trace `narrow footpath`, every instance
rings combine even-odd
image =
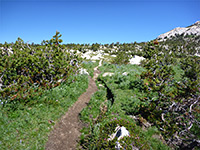
[[[94,69],[94,76],[93,78],[89,77],[89,83],[87,91],[81,95],[78,99],[73,105],[73,106],[68,109],[68,111],[55,126],[53,130],[50,134],[47,142],[45,148],[47,150],[75,150],[79,139],[80,134],[81,136],[80,129],[83,127],[79,118],[79,114],[84,107],[86,107],[88,102],[90,101],[91,97],[98,89],[96,85],[95,80],[97,79],[99,72],[97,68],[99,67],[99,66]]]

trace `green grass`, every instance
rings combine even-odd
[[[91,77],[93,77],[94,69],[97,65],[98,67],[99,61],[94,62],[90,61],[83,61],[82,66],[83,68],[87,69],[88,72]]]
[[[99,69],[102,73],[106,72],[121,73],[125,72],[132,73],[140,73],[145,70],[144,68],[137,65],[128,64],[124,65],[126,64],[120,65],[116,64],[112,64],[104,62],[103,64]]]
[[[104,88],[102,88],[98,90],[92,97],[89,103],[88,102],[88,106],[82,110],[80,115],[80,119],[86,122],[92,122],[93,119],[97,118],[101,111],[100,110],[100,106],[106,99],[106,89]]]
[[[127,112],[129,111],[131,112],[139,107],[142,103],[139,98],[144,97],[146,93],[142,93],[139,89],[140,87],[133,89],[132,88],[134,81],[139,81],[139,76],[145,69],[139,66],[135,65],[117,65],[104,63],[100,68],[101,74],[97,83],[104,81],[108,88],[110,89],[114,96],[114,102],[112,106],[109,98],[108,99],[105,87],[99,87],[99,89],[93,96],[90,102],[86,108],[80,113],[80,118],[88,124],[88,128],[83,128],[81,137],[80,144],[84,149],[114,149],[116,139],[108,142],[109,134],[113,133],[115,128],[119,124],[124,126],[131,132],[131,137],[123,138],[122,142],[129,150],[132,142],[134,142],[136,147],[143,149],[149,149],[156,150],[154,149],[163,150],[171,149],[170,148],[157,139],[152,137],[152,136],[161,134],[156,127],[146,128],[148,129],[144,130],[138,125],[136,123]],[[110,77],[102,77],[102,74],[106,72],[112,72],[115,74]],[[103,104],[107,106],[107,111],[104,113],[100,110]],[[126,76],[122,75],[123,72],[127,72],[129,74]],[[109,101],[105,102],[106,98],[108,100]]]
[[[48,135],[52,129],[54,125],[59,119],[87,88],[88,84],[88,76],[84,75],[77,76],[77,80],[69,85],[62,85],[53,89],[48,91],[44,91],[44,93],[42,96],[33,98],[34,101],[38,101],[34,104],[30,104],[24,105],[20,103],[16,103],[14,112],[11,108],[11,104],[6,104],[3,108],[3,105],[0,105],[0,149],[4,150],[13,149],[18,149],[22,150],[29,149],[44,149],[44,146],[48,138]]]
[[[181,80],[181,76],[185,73],[184,72],[179,65],[175,65],[177,66],[173,66],[173,69],[175,73],[174,78],[175,80],[180,81]]]

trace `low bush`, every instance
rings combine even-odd
[[[160,149],[165,150],[170,149],[159,141],[159,140],[152,138],[153,135],[159,133],[156,128],[151,128],[146,132],[145,132],[139,127],[134,123],[128,120],[124,119],[120,118],[122,119],[113,118],[103,126],[100,129],[100,133],[99,137],[100,137],[97,142],[96,147],[98,149],[115,149],[117,139],[116,136],[113,140],[109,140],[111,134],[115,133],[115,128],[118,126],[124,126],[129,132],[129,136],[124,137],[121,139],[119,141],[120,144],[122,149],[133,149],[134,147],[143,150],[150,149],[155,150]]]
[[[128,54],[124,51],[120,51],[116,53],[118,55],[114,58],[113,59],[112,63],[115,64],[128,64],[129,62],[130,55]]]
[[[199,120],[197,116],[200,109],[200,105],[199,101],[200,95],[199,86],[200,78],[200,72],[199,68],[200,64],[199,58],[195,56],[186,56],[186,58],[179,58],[179,70],[177,67],[173,67],[173,63],[171,63],[171,59],[168,59],[169,56],[164,55],[160,57],[150,57],[143,66],[148,70],[142,73],[141,78],[143,81],[144,90],[147,94],[147,98],[140,99],[145,103],[149,104],[144,107],[140,107],[138,114],[142,114],[146,119],[155,125],[161,130],[164,137],[168,144],[172,146],[177,148],[186,149],[200,145],[199,141],[198,143],[199,138],[192,128],[194,125],[198,132],[200,130],[199,125]],[[151,93],[155,93],[158,97],[153,98]],[[173,71],[178,70],[179,75]]]
[[[18,38],[18,40],[12,45],[5,44],[3,48],[4,49],[0,49],[0,89],[0,99],[8,101],[13,100],[19,100],[25,103],[30,97],[34,97],[36,93],[40,95],[42,90],[40,89],[49,89],[57,86],[61,83],[68,81],[68,78],[76,73],[80,62],[80,58],[75,54],[66,52],[64,45],[61,45],[62,39],[60,39],[61,35],[58,31],[54,37],[49,40],[43,41],[42,46],[34,47],[24,43],[22,39]]]

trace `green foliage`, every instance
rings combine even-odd
[[[106,89],[104,88],[102,88],[98,90],[92,97],[89,103],[88,102],[88,106],[81,111],[80,115],[80,119],[86,122],[90,122],[91,123],[96,120],[98,116],[101,112],[100,107],[102,103],[106,100]]]
[[[100,137],[98,140],[97,145],[97,149],[115,149],[117,138],[116,138],[112,140],[113,141],[109,140],[109,136],[115,132],[115,128],[118,126],[123,126],[128,130],[130,135],[119,140],[119,142],[122,147],[122,149],[131,149],[134,147],[136,147],[142,150],[151,149],[163,149],[161,150],[167,149],[165,150],[170,149],[156,139],[152,138],[153,135],[157,133],[158,133],[156,129],[150,128],[147,132],[143,132],[136,124],[128,120],[120,118],[120,119],[115,118],[113,119],[112,119],[102,127],[100,129]]]
[[[124,137],[121,141],[120,139],[120,144],[126,149],[132,149],[133,146],[137,147],[140,149],[169,149],[166,145],[162,144],[162,142],[157,139],[153,138],[152,136],[160,132],[155,128],[150,128],[144,131],[138,126],[136,124],[134,120],[128,116],[128,109],[131,111],[135,110],[137,112],[144,103],[139,99],[147,95],[137,92],[143,89],[136,89],[136,87],[142,87],[138,84],[142,81],[139,77],[140,73],[145,70],[142,67],[134,65],[117,65],[104,63],[100,68],[102,74],[105,72],[114,72],[114,75],[110,77],[103,77],[100,75],[97,83],[101,82],[106,86],[102,87],[99,87],[99,89],[93,96],[87,107],[81,112],[80,117],[82,120],[88,123],[88,127],[82,129],[82,134],[80,140],[80,144],[82,149],[115,149],[117,139],[112,140],[108,140],[110,135],[114,133],[115,128],[119,125],[124,126],[130,133],[130,137]],[[114,100],[113,105],[110,101],[110,96],[113,96]],[[108,95],[109,90],[114,95]],[[122,75],[123,72],[127,72],[127,75]],[[135,87],[134,91],[130,88]],[[107,90],[107,96],[105,95]],[[105,110],[102,108],[106,108]]]
[[[101,128],[100,129],[100,135],[97,144],[96,148],[99,149],[115,149],[115,145],[116,145],[117,138],[113,139],[114,140],[109,140],[109,135],[113,134],[115,132],[115,128],[119,125],[120,126],[124,126],[129,132],[130,130],[130,137],[124,138],[120,140],[120,144],[121,144],[123,148],[127,149],[131,149],[133,145],[134,146],[137,147],[140,149],[150,149],[149,145],[148,144],[145,140],[140,138],[139,132],[140,132],[139,130],[134,123],[130,122],[129,121],[124,119],[120,119],[114,118],[115,119],[111,119],[111,121],[106,124]]]
[[[144,58],[150,59],[154,57],[158,54],[158,46],[155,46],[153,42],[153,41],[149,42],[148,42],[144,48],[144,56],[143,54]]]
[[[116,138],[112,141],[108,141],[109,135],[113,133],[117,124],[125,126],[131,133],[131,137],[125,137],[119,142],[125,149],[130,149],[135,146],[141,149],[169,149],[157,139],[153,138],[153,135],[161,133],[168,145],[174,148],[183,149],[191,149],[189,146],[200,140],[199,116],[200,110],[200,105],[199,101],[200,95],[200,58],[193,55],[198,53],[199,41],[199,36],[177,36],[162,42],[134,43],[129,43],[93,44],[69,44],[61,45],[62,41],[58,31],[52,39],[44,41],[40,45],[35,44],[29,45],[19,38],[15,43],[10,43],[0,44],[5,49],[0,49],[0,89],[0,96],[2,112],[0,116],[1,129],[0,148],[4,149],[8,148],[27,149],[42,149],[45,142],[47,133],[53,124],[49,124],[47,120],[53,120],[66,111],[66,108],[70,106],[80,93],[83,84],[76,84],[79,77],[73,78],[81,61],[76,54],[66,52],[66,49],[71,49],[78,50],[84,53],[89,49],[95,51],[101,48],[104,52],[117,55],[113,60],[111,64],[104,63],[100,68],[101,73],[111,72],[115,75],[103,77],[101,75],[98,82],[106,87],[99,87],[99,91],[94,94],[87,107],[81,112],[80,116],[82,120],[88,123],[88,128],[83,128],[80,143],[83,149],[114,149]],[[139,125],[136,125],[133,119],[134,116],[141,116],[147,121],[155,127],[142,129]],[[130,57],[137,54],[146,58],[142,63],[142,67],[127,64]],[[88,70],[91,76],[93,73],[93,69],[98,63],[83,62],[82,66]],[[25,106],[18,101],[29,103]],[[126,71],[127,75],[121,75]],[[51,114],[54,110],[56,115]],[[111,96],[113,100],[111,104]],[[24,119],[20,118],[22,115]]]
[[[13,101],[14,105],[7,103],[4,106],[0,104],[0,129],[1,127],[0,134],[0,150],[15,149],[23,150],[26,149],[36,149],[45,150],[45,143],[47,142],[49,134],[53,129],[54,125],[58,122],[61,116],[65,114],[69,107],[73,105],[77,100],[80,95],[87,89],[88,85],[88,76],[84,75],[79,75],[74,78],[75,82],[68,84],[63,84],[49,90],[43,91],[43,94],[40,96],[35,96],[28,101],[32,102],[37,101],[37,104],[28,105],[24,105],[18,101]],[[12,108],[15,107],[15,110]]]
[[[106,102],[105,105],[104,102],[106,98],[106,89],[104,88],[100,88],[92,97],[87,107],[82,110],[80,114],[80,119],[86,123],[88,123],[89,128],[84,128],[81,130],[82,134],[80,138],[80,144],[83,149],[92,149],[96,144],[97,139],[98,141],[99,135],[99,130],[100,124],[98,123],[102,117],[103,116],[105,115],[103,111],[102,112],[102,107],[103,103],[105,106],[107,106]]]
[[[93,51],[97,51],[99,49],[100,45],[101,44],[95,43],[97,44],[92,44],[91,48]]]
[[[128,64],[130,56],[131,55],[129,55],[124,51],[120,51],[117,53],[117,57],[114,58],[112,62],[114,64]]]
[[[162,42],[159,43],[162,45],[163,45],[167,46],[170,51],[173,51],[177,58],[178,57],[183,57],[187,55],[187,56],[189,55],[193,55],[199,52],[198,49],[200,41],[200,36],[198,35],[180,35],[173,37],[169,38],[166,40]]]
[[[144,66],[148,70],[141,75],[141,79],[143,80],[144,91],[148,94],[147,98],[140,99],[147,104],[149,104],[144,107],[140,107],[138,114],[142,114],[147,120],[153,123],[161,130],[163,135],[170,145],[181,147],[184,145],[190,145],[189,139],[194,138],[193,134],[190,130],[192,124],[194,124],[196,128],[198,123],[197,118],[195,114],[199,111],[199,76],[200,72],[199,70],[200,62],[198,57],[188,56],[184,56],[187,58],[181,58],[179,66],[181,66],[181,71],[179,70],[181,73],[178,77],[174,71],[174,70],[178,70],[172,67],[173,63],[168,57],[173,55],[166,55],[164,56],[157,56],[150,60],[147,60]],[[152,97],[152,93],[158,95],[156,98]],[[195,111],[190,108],[195,104]]]
[[[81,65],[82,65],[83,68],[87,69],[88,72],[91,77],[93,77],[94,69],[94,67],[98,66],[99,61],[98,63],[98,61],[94,62],[90,61],[83,61]]]
[[[192,94],[196,94],[196,92],[200,92],[199,90],[200,86],[200,58],[195,56],[190,56],[192,57],[187,57],[186,59],[182,59],[181,62],[181,67],[184,71],[184,75],[182,75],[183,83],[182,90],[187,94],[185,95],[191,96]]]
[[[44,46],[36,47],[31,47],[27,44],[24,43],[22,39],[18,38],[18,40],[11,46],[12,50],[8,51],[8,45],[5,45],[5,48],[0,50],[0,61],[2,62],[0,65],[0,75],[1,79],[0,81],[2,85],[0,93],[0,99],[13,100],[22,100],[24,102],[31,97],[34,97],[36,93],[40,95],[43,93],[37,91],[41,91],[41,89],[49,89],[53,87],[57,86],[61,83],[67,81],[69,77],[75,74],[80,60],[76,55],[65,52],[64,46],[59,44],[62,42],[61,35],[58,31],[56,34],[53,38],[49,40],[43,41]]]
[[[100,77],[112,91],[115,97],[115,100],[111,110],[120,114],[124,113],[127,115],[141,115],[149,122],[158,127],[166,141],[170,146],[178,148],[188,148],[189,145],[195,145],[195,141],[199,140],[198,132],[200,131],[199,126],[199,122],[198,115],[200,106],[199,99],[200,92],[199,75],[200,62],[199,57],[187,55],[182,56],[180,55],[176,55],[172,52],[170,53],[157,46],[152,44],[148,47],[152,50],[148,54],[148,59],[142,64],[146,68],[140,76],[140,74],[136,75],[131,72],[134,70],[126,70],[128,75],[123,76],[123,67],[119,65],[111,65],[105,64],[99,69],[104,72],[112,72],[115,74],[110,77]]]

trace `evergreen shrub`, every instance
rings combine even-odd
[[[76,74],[80,61],[79,57],[73,53],[65,52],[65,46],[61,45],[62,39],[60,39],[61,35],[59,32],[56,32],[52,39],[48,40],[42,42],[42,46],[33,47],[25,43],[22,39],[18,38],[18,40],[12,45],[5,44],[3,49],[0,49],[0,82],[1,86],[0,93],[0,99],[10,101],[17,100],[21,100],[24,102],[31,97],[35,96],[36,92],[37,93],[41,94],[42,89],[51,89],[51,88],[59,85],[64,82],[68,81],[68,78]]]

